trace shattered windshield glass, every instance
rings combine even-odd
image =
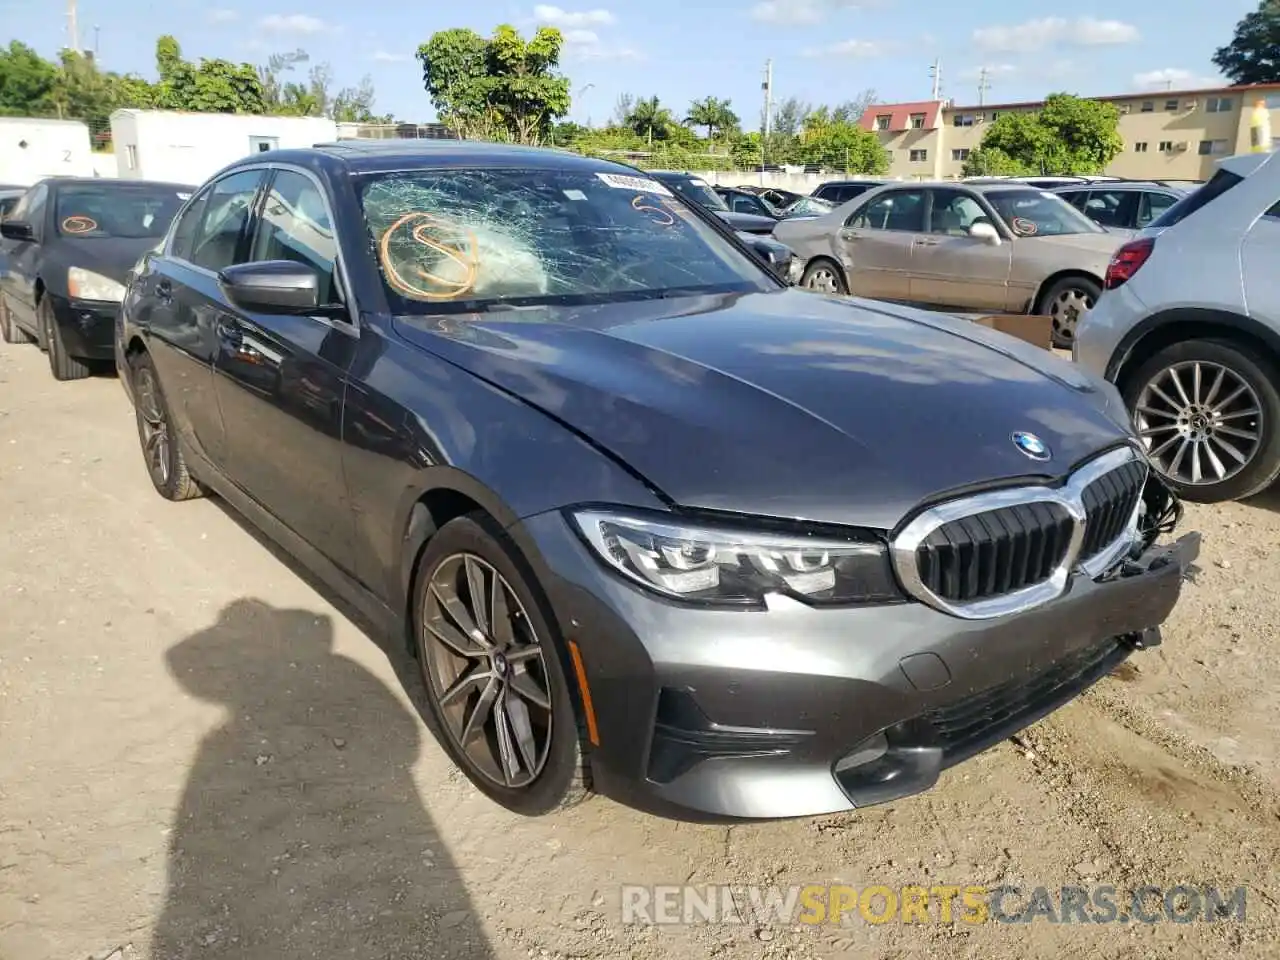
[[[404,313],[466,311],[497,303],[524,305],[594,303],[675,295],[770,290],[778,288],[762,268],[678,201],[664,185],[645,177],[584,170],[451,168],[379,174],[362,179],[361,198],[379,266],[394,310]]]

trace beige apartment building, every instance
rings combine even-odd
[[[1244,86],[1097,97],[1116,105],[1121,114],[1119,128],[1125,146],[1104,173],[1124,178],[1198,180],[1208,179],[1220,158],[1250,151],[1250,115],[1258,99],[1265,101],[1271,113],[1273,133],[1280,144],[1280,83]],[[873,105],[864,113],[861,125],[877,134],[891,156],[891,176],[907,179],[942,179],[959,177],[970,151],[979,146],[986,125],[1003,113],[1040,110],[1042,102],[957,106],[945,100],[908,103]]]

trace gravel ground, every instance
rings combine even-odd
[[[382,649],[214,499],[172,506],[154,495],[142,467],[129,406],[113,378],[57,385],[36,348],[0,347],[0,877],[0,960],[258,958],[819,958],[1122,958],[1278,956],[1280,880],[1280,682],[1269,648],[1280,633],[1280,494],[1257,503],[1188,509],[1186,526],[1205,533],[1201,566],[1157,649],[1140,653],[1084,697],[1020,736],[949,772],[930,794],[848,815],[728,828],[670,824],[598,799],[557,817],[524,821],[490,804],[453,770],[414,712],[417,683],[399,655]],[[1096,882],[1120,888],[1183,883],[1249,887],[1246,922],[972,925],[952,923],[816,926],[753,923],[656,927],[621,923],[621,884],[1002,884],[1051,887]]]

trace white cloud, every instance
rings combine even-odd
[[[1002,63],[990,64],[985,66],[987,78],[993,78],[1012,75],[1018,72],[1018,68],[1014,64]],[[979,78],[984,68],[982,65],[968,68],[961,72],[961,78],[969,80],[975,80]]]
[[[534,16],[539,22],[567,29],[607,25],[615,23],[615,17],[608,9],[596,9],[574,12],[554,6],[541,4],[534,7]]]
[[[206,18],[209,23],[230,23],[239,19],[239,13],[234,10],[223,8],[210,8],[206,13]]]
[[[409,60],[408,54],[395,53],[382,50],[377,50],[372,55],[372,60],[379,62],[399,62]]]
[[[856,9],[864,5],[860,0],[761,0],[752,7],[750,14],[751,19],[762,22],[789,25],[810,25],[822,22],[831,14],[844,10]]]
[[[829,57],[866,58],[880,56],[885,52],[885,45],[877,42],[851,39],[824,46],[807,48],[802,52],[805,57]]]
[[[1167,89],[1183,89],[1219,86],[1223,85],[1223,81],[1219,78],[1203,76],[1182,68],[1164,68],[1136,74],[1133,78],[1134,85],[1140,89],[1162,88]]]
[[[268,32],[312,35],[327,32],[333,29],[330,25],[315,17],[304,14],[272,14],[262,18],[259,22],[259,27]]]
[[[1016,25],[979,28],[973,31],[973,41],[979,48],[990,51],[1013,52],[1032,52],[1051,46],[1098,46],[1131,43],[1139,40],[1139,32],[1133,25],[1115,20],[1101,20],[1089,17],[1070,20],[1059,17],[1049,17],[1029,21]]]
[[[566,60],[619,60],[637,61],[645,59],[643,54],[634,48],[606,43],[594,31],[583,29],[565,30],[564,36],[565,41],[563,50]]]

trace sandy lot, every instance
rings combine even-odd
[[[1186,590],[1160,648],[1141,653],[1074,705],[948,774],[929,795],[842,816],[730,828],[681,825],[644,817],[599,799],[552,819],[522,820],[491,805],[454,772],[414,711],[417,681],[398,653],[382,649],[215,500],[169,505],[149,488],[125,396],[111,377],[58,385],[36,348],[0,346],[0,955],[3,960],[242,958],[756,958],[1116,958],[1275,956],[1280,952],[1280,662],[1280,494],[1260,503],[1189,509],[1186,527],[1204,531],[1203,571]],[[1148,924],[954,923],[812,926],[783,923],[623,925],[621,884],[1019,884],[1025,889],[1095,882],[1126,890],[1146,884],[1248,885],[1246,921]]]

